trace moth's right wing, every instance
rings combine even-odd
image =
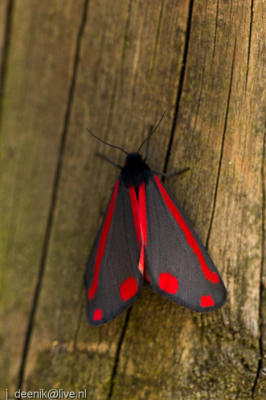
[[[135,226],[131,202],[129,192],[122,183],[118,180],[115,186],[103,221],[100,229],[97,235],[87,262],[87,266],[84,279],[87,295],[87,315],[90,325],[95,326],[108,322],[130,307],[141,295],[143,287],[143,278],[138,268],[140,257],[140,251]]]

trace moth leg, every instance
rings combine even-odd
[[[104,155],[97,152],[96,154],[95,152],[95,155],[103,159],[111,164],[116,167],[120,169],[121,169],[123,168],[119,165],[115,163],[110,159]]]

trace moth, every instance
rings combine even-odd
[[[122,149],[127,155],[124,165],[116,182],[104,217],[88,259],[84,280],[86,289],[87,305],[87,315],[90,325],[96,326],[110,321],[122,313],[138,300],[142,293],[144,285],[148,286],[158,294],[172,301],[193,311],[202,313],[219,309],[226,302],[226,290],[223,282],[213,262],[186,216],[158,177],[156,172],[152,171],[146,162],[148,154],[148,145],[145,160],[139,152],[142,146],[149,136],[142,144],[136,153],[127,153]]]

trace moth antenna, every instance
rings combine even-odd
[[[129,153],[128,153],[123,149],[119,147],[108,143],[104,141],[95,135],[87,128],[86,128],[87,130],[90,134],[101,142],[111,147],[116,148],[122,151],[126,154],[129,155]]]
[[[142,143],[137,152],[138,154],[140,150],[144,143],[148,140],[149,140],[152,135],[156,130],[159,126],[164,116],[166,111],[165,110],[159,122],[155,128],[151,133]],[[146,157],[147,159],[147,154]]]
[[[146,152],[146,153],[144,161],[146,162],[146,161],[148,157],[149,150],[150,136],[151,138],[150,133],[147,141]],[[152,130],[151,128],[150,132]]]

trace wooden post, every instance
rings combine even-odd
[[[250,399],[264,399],[266,395],[265,372],[265,278],[265,203],[266,173],[265,169],[266,53],[266,6],[262,0],[237,2],[197,0],[130,1],[106,0],[48,0],[37,3],[33,0],[15,0],[9,9],[7,0],[0,6],[2,27],[0,31],[0,49],[8,49],[0,59],[5,68],[2,85],[1,110],[0,253],[1,288],[0,317],[0,366],[2,399],[7,388],[12,399],[18,387],[24,390],[57,389],[78,391],[86,389],[88,399]],[[183,208],[211,255],[228,289],[228,301],[221,310],[205,315],[193,313],[146,290],[130,312],[99,328],[91,328],[86,321],[83,279],[86,259],[98,228],[119,171],[94,155],[97,150],[122,165],[125,154],[100,143],[87,133],[86,126],[102,139],[134,152],[166,109],[166,116],[150,142],[149,164],[154,170],[191,168],[180,177],[166,179],[165,184]]]

